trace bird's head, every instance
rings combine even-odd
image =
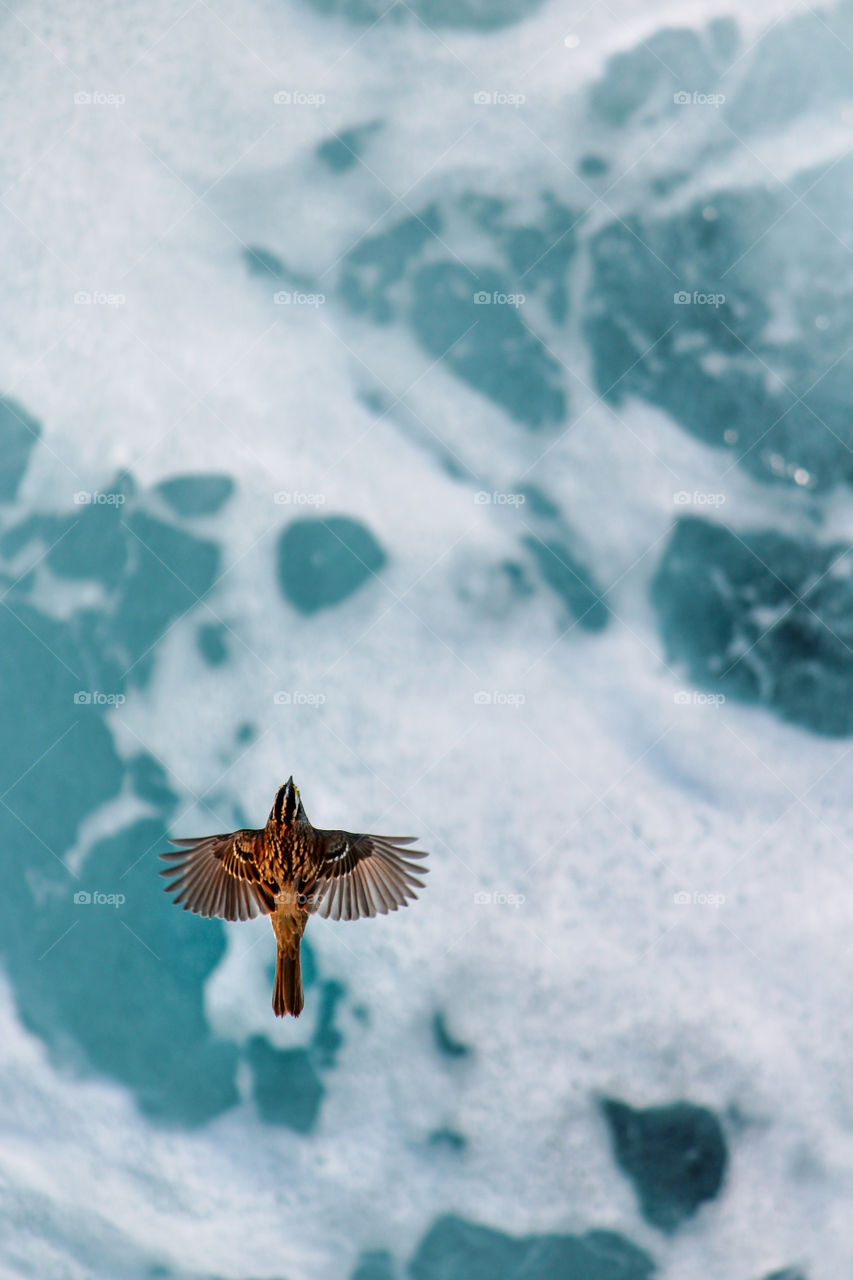
[[[291,777],[278,790],[269,818],[267,823],[280,827],[290,825],[298,821],[307,821],[307,819],[298,790]]]

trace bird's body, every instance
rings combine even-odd
[[[172,864],[160,874],[171,878],[165,890],[176,893],[175,902],[198,914],[232,920],[247,920],[261,913],[269,914],[278,947],[273,1003],[274,1013],[299,1015],[303,1006],[300,960],[301,940],[311,913],[335,919],[354,919],[395,910],[417,896],[414,890],[424,884],[416,877],[427,870],[411,860],[428,856],[420,851],[400,848],[414,842],[409,837],[383,837],[312,827],[292,778],[279,789],[265,827],[194,839],[172,840],[182,851],[160,855]]]

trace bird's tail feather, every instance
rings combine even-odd
[[[279,1017],[289,1014],[298,1017],[303,1008],[304,1002],[301,972],[300,950],[298,943],[295,954],[287,954],[279,947],[277,954],[276,972],[273,996],[273,1011]]]

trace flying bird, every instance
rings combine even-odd
[[[234,921],[269,914],[278,946],[272,1006],[276,1016],[299,1016],[304,1006],[300,959],[301,940],[311,913],[335,920],[351,920],[395,911],[416,897],[424,882],[417,877],[429,870],[416,862],[429,856],[423,851],[405,848],[417,838],[381,836],[315,828],[309,820],[292,776],[278,791],[266,825],[261,829],[243,829],[230,833],[169,841],[181,850],[159,855],[171,865],[159,874],[168,878],[165,892],[176,894],[174,902],[199,915]]]

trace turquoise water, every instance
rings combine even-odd
[[[7,11],[7,127],[0,215],[7,267],[0,412],[0,830],[7,874],[0,912],[0,1276],[423,1280],[838,1280],[853,1254],[849,1225],[850,741],[853,723],[850,232],[853,10],[594,7],[574,13],[544,2],[286,3]],[[278,785],[293,773],[315,824],[416,835],[432,855],[428,887],[410,910],[358,925],[312,920],[303,949],[306,1011],[297,1023],[272,1018],[273,938],[267,921],[227,925],[176,911],[156,874],[168,838],[262,824]]]

